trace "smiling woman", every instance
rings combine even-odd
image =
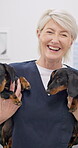
[[[58,62],[59,66],[61,61],[62,61],[62,58],[66,53],[72,44],[73,39],[71,33],[67,30],[65,29],[60,25],[52,19],[51,20],[47,22],[47,23],[41,31],[38,28],[37,32],[39,41],[40,50],[41,54],[41,58],[39,59],[38,64],[39,64],[41,60],[41,62],[42,66],[45,62],[46,65],[44,65],[46,69],[47,68],[48,68],[46,61],[48,62],[48,60],[53,62],[54,59],[55,62],[60,61]]]
[[[41,48],[42,44],[45,49],[45,46],[49,48],[50,49],[52,50],[50,51],[60,51],[56,54],[61,54],[60,57],[64,61],[68,60],[70,55],[71,49],[70,51],[71,47],[71,46],[73,42],[76,38],[77,36],[78,28],[75,20],[71,15],[64,11],[58,10],[60,11],[56,10],[49,10],[45,12],[39,21],[37,29],[37,33],[39,41],[40,44],[38,45],[40,46],[39,49],[41,53],[40,54],[42,53]],[[44,43],[44,39],[45,41],[47,43]]]

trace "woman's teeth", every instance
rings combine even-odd
[[[50,50],[52,50],[57,51],[61,49],[59,48],[48,46]]]

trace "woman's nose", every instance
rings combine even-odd
[[[59,43],[59,36],[57,35],[53,35],[51,41],[53,43]]]

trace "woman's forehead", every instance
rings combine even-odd
[[[45,25],[43,29],[49,29],[54,30],[58,29],[62,32],[66,32],[69,33],[69,31],[58,23],[52,19],[50,19]]]

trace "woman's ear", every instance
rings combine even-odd
[[[71,37],[71,46],[72,46],[74,39],[73,41],[73,37]]]
[[[40,29],[37,29],[37,33],[38,39],[40,36],[40,31],[41,33]]]

